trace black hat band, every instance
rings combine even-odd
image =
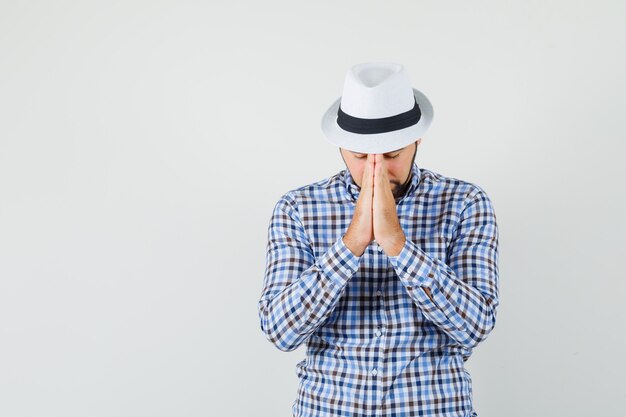
[[[338,109],[337,124],[343,129],[352,133],[365,134],[370,134],[381,133],[398,130],[417,124],[421,117],[421,112],[414,95],[415,104],[412,109],[396,115],[387,117],[373,119],[369,119],[354,117],[343,112],[340,105]]]

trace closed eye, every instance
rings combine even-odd
[[[355,156],[356,159],[366,159],[367,157],[367,155],[363,155],[365,156]],[[390,159],[394,159],[398,157],[399,157],[400,154],[398,154],[392,157],[386,157]]]

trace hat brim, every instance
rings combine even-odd
[[[414,142],[418,139],[427,131],[431,124],[434,115],[432,105],[429,99],[421,92],[413,87],[414,96],[421,112],[420,120],[416,124],[403,129],[388,132],[373,134],[360,134],[347,131],[342,129],[336,122],[339,106],[341,102],[340,96],[327,110],[324,114],[321,121],[321,127],[327,141],[334,145],[354,152],[367,153],[384,153],[396,150],[404,147]]]

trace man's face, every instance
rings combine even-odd
[[[391,189],[396,199],[402,191],[402,186],[409,177],[419,143],[421,142],[421,138],[414,143],[403,148],[383,154],[387,168]],[[364,169],[367,159],[367,154],[355,152],[340,148],[340,152],[346,165],[349,170],[354,182],[361,188]]]

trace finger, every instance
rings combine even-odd
[[[373,165],[368,155],[364,169],[362,178],[361,191],[363,198],[367,200],[371,199],[372,191]],[[369,199],[366,197],[370,197]]]
[[[379,154],[378,156],[379,158],[377,164],[379,164],[380,165],[381,175],[386,177],[387,175],[387,164],[382,154]]]
[[[383,155],[378,154],[376,157],[376,161],[374,177],[374,181],[375,187],[384,187],[386,178],[386,171],[384,163],[380,157]]]
[[[368,155],[368,159],[366,163],[367,164],[366,169],[367,170],[365,186],[367,195],[370,201],[373,195],[374,169],[374,159]]]
[[[367,184],[370,188],[371,187],[373,182],[374,172],[374,159],[372,155],[368,153],[366,164],[366,168],[365,168],[367,175],[366,174]]]
[[[377,165],[380,165],[380,170],[381,176],[386,177],[387,177],[387,162],[382,154],[378,154],[377,157]]]
[[[367,182],[368,172],[369,168],[367,163],[366,162],[362,175],[361,184],[360,188],[363,189],[367,186]]]
[[[374,185],[375,193],[376,198],[381,197],[385,199],[393,198],[393,194],[390,183],[387,169],[386,164],[381,157],[380,163],[376,164],[375,177]]]

